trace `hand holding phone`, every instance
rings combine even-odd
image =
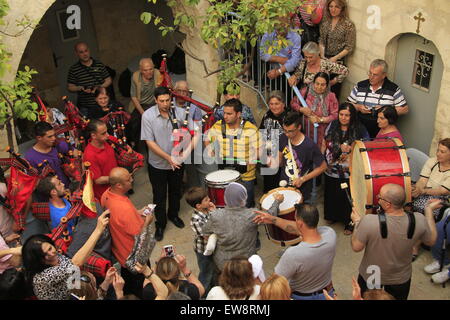
[[[168,257],[172,257],[173,258],[175,256],[174,251],[173,245],[166,245],[162,248],[164,248],[165,255]]]

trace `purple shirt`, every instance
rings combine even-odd
[[[68,144],[64,141],[60,141],[50,152],[46,153],[42,153],[35,150],[32,146],[25,154],[25,159],[29,161],[29,162],[33,167],[38,168],[38,165],[44,161],[47,160],[50,166],[56,173],[58,177],[64,184],[68,188],[70,181],[63,171],[61,166],[61,162],[58,156],[58,153],[66,154],[70,149]]]

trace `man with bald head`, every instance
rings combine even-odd
[[[154,90],[161,81],[159,71],[154,66],[154,64],[151,58],[142,58],[139,63],[139,70],[133,73],[131,81],[130,95],[131,99],[128,110],[131,114],[131,118],[127,126],[128,134],[128,139],[132,147],[136,148],[140,140],[141,122],[142,114],[148,109],[155,104]]]
[[[368,289],[378,289],[382,287],[397,299],[407,299],[410,290],[412,270],[412,257],[413,247],[416,242],[421,241],[427,245],[432,246],[436,240],[437,235],[435,223],[432,211],[433,204],[429,203],[426,208],[424,217],[421,213],[406,213],[403,208],[406,197],[404,188],[396,184],[384,184],[377,196],[379,206],[385,213],[371,214],[361,217],[354,207],[351,217],[355,227],[351,242],[353,251],[359,252],[365,249],[363,258],[360,264],[358,282],[361,287],[362,294]],[[382,229],[387,230],[387,236],[383,237]]]
[[[125,263],[133,248],[135,240],[135,236],[141,233],[153,220],[153,215],[150,214],[145,217],[143,214],[145,207],[138,211],[128,197],[127,192],[132,188],[133,177],[126,168],[116,167],[110,171],[109,178],[110,188],[105,191],[101,199],[101,205],[110,210],[110,222],[109,226],[112,240],[112,253],[122,267],[121,274],[126,283],[124,288],[125,294],[132,293],[140,297],[142,296],[142,286],[144,278],[141,274],[135,275],[127,269]]]
[[[199,139],[189,159],[185,163],[185,169],[187,180],[187,187],[205,187],[205,182],[204,180],[207,174],[217,170],[217,164],[208,164],[214,161],[204,161],[202,144],[204,139]],[[189,106],[189,114],[186,119],[186,112],[184,118],[187,120],[191,119],[195,127],[201,127],[201,123],[202,115],[207,114],[194,104],[186,101],[178,97],[174,97],[173,101],[175,106],[182,108],[187,112],[186,106]],[[182,80],[175,82],[174,91],[180,95],[190,97],[189,87],[187,81]],[[196,128],[188,128],[191,130]],[[199,99],[195,98],[193,99],[197,100]]]
[[[201,120],[203,114],[201,109],[196,106],[196,105],[186,101],[181,98],[175,96],[174,101],[174,105],[180,107],[180,108],[184,108],[189,105],[190,107],[190,117],[195,121],[201,121]],[[174,91],[178,94],[183,96],[190,97],[190,93],[189,88],[187,81],[183,80],[180,80],[175,83],[174,87]]]
[[[112,79],[104,64],[97,60],[91,57],[89,48],[85,42],[79,42],[74,46],[75,52],[79,59],[69,70],[67,81],[68,84],[67,89],[71,92],[77,93],[77,106],[83,115],[89,118],[93,118],[95,115],[95,109],[97,105],[95,98],[95,92],[101,87],[108,88],[112,83]]]

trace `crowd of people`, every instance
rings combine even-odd
[[[346,0],[306,0],[291,19],[283,19],[273,32],[262,37],[261,58],[271,66],[266,76],[272,80],[282,80],[284,72],[294,72],[282,90],[297,86],[306,103],[305,107],[297,97],[287,102],[283,91],[272,91],[266,100],[269,108],[258,125],[250,107],[241,103],[239,94],[224,93],[223,104],[213,110],[214,123],[205,131],[203,123],[205,111],[181,97],[191,97],[187,81],[176,81],[172,91],[161,84],[161,74],[151,58],[140,59],[139,69],[131,76],[130,107],[126,108],[111,97],[111,78],[103,64],[92,58],[86,43],[77,43],[75,52],[79,59],[70,69],[67,81],[69,91],[78,93],[77,108],[89,121],[85,129],[86,145],[81,156],[75,139],[61,139],[56,136],[52,119],[35,123],[36,142],[23,156],[36,169],[45,161],[53,170],[52,174],[40,180],[25,210],[32,211],[31,201],[42,203],[49,215],[37,222],[40,226],[21,239],[14,218],[0,205],[0,299],[85,300],[114,299],[175,300],[330,300],[337,299],[332,277],[338,235],[331,225],[337,222],[344,223],[344,235],[351,235],[351,247],[354,252],[364,251],[357,279],[353,279],[354,299],[407,299],[411,287],[412,263],[419,253],[420,245],[431,247],[433,262],[425,267],[435,283],[445,283],[450,277],[450,257],[441,248],[449,240],[450,150],[450,137],[439,140],[437,153],[427,161],[412,189],[413,203],[406,204],[408,190],[398,184],[386,183],[378,192],[379,215],[365,215],[352,206],[342,185],[348,182],[352,142],[363,139],[397,139],[408,145],[395,125],[398,117],[407,114],[409,109],[401,89],[387,78],[388,66],[384,60],[376,59],[369,66],[368,78],[357,83],[346,98],[340,101],[342,83],[350,72],[345,60],[355,49],[356,25],[349,19]],[[151,205],[138,209],[128,197],[133,191],[133,177],[137,168],[121,168],[116,149],[107,142],[116,129],[102,119],[109,114],[123,109],[129,114],[124,141],[129,143],[129,150],[145,150],[149,181],[152,187]],[[186,224],[180,217],[180,202],[183,197],[192,208],[190,223],[194,238],[194,250],[199,273],[193,274],[185,255],[165,248],[154,266],[149,259],[156,241],[162,241],[168,220],[181,230]],[[89,163],[93,185],[94,207],[82,210],[67,222],[66,216],[76,206],[69,193],[81,188],[62,169],[61,156],[71,152]],[[285,249],[269,278],[265,276],[262,259],[257,254],[261,246],[258,229],[260,224],[271,225],[300,238],[300,242]],[[284,185],[301,194],[302,201],[295,204],[293,218],[289,219],[279,213],[286,196],[276,191],[267,211],[255,209],[255,185],[260,171],[262,175],[264,194]],[[205,186],[207,174],[226,169],[237,171],[240,178],[227,184],[223,191],[224,207],[213,202]],[[319,226],[319,211],[312,197],[314,183],[324,179],[324,217],[329,226]],[[266,42],[275,40],[280,36],[289,38],[291,44],[274,55],[265,52]],[[67,229],[63,236],[69,247],[63,248],[59,239],[53,239],[54,232],[61,224]],[[6,180],[1,171],[0,195],[6,197]],[[191,185],[188,189],[182,185],[185,172]],[[301,35],[289,29],[299,26],[305,31]],[[378,270],[376,282],[372,277],[374,268]],[[314,125],[303,128],[305,122]]]

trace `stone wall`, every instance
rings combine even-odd
[[[146,1],[140,0],[123,1],[119,0],[88,0],[91,10],[90,14],[93,22],[97,41],[98,53],[96,57],[116,71],[115,86],[117,88],[118,79],[120,75],[127,67],[132,59],[139,56],[149,56],[160,48],[166,50],[170,55],[175,47],[175,42],[181,41],[185,37],[180,33],[175,33],[172,38],[163,38],[153,23],[146,25],[139,20],[142,12],[149,11],[161,16],[168,25],[173,24],[173,18],[172,13],[163,0],[156,5],[150,4]],[[33,83],[41,92],[44,98],[53,106],[58,106],[62,94],[60,90],[53,60],[49,37],[49,32],[60,32],[56,30],[51,30],[43,20],[41,26],[33,32],[21,60],[21,67],[27,64],[40,72],[33,79]]]
[[[420,35],[433,42],[438,49],[444,62],[450,61],[450,44],[447,40],[450,27],[448,19],[450,12],[450,2],[443,0],[428,1],[426,7],[423,0],[396,0],[394,5],[392,0],[348,0],[350,17],[355,23],[357,30],[357,46],[355,52],[348,60],[351,72],[343,87],[343,96],[347,95],[355,82],[367,78],[366,72],[371,61],[376,58],[385,58],[388,62],[395,61],[395,45],[389,42],[400,34],[408,32],[416,33],[417,21],[413,18],[419,10],[425,15],[426,21],[421,24]],[[170,41],[157,37],[152,31],[153,26],[143,26],[138,19],[147,2],[139,0],[128,1],[114,0],[89,0],[92,7],[97,8],[92,13],[97,35],[100,59],[114,68],[120,73],[126,66],[131,56],[151,51],[150,42],[168,50]],[[216,101],[216,75],[207,77],[202,63],[187,54],[187,79],[196,96],[211,104]],[[435,150],[438,139],[450,135],[450,90],[450,66],[445,64],[436,116],[434,137],[429,150]],[[201,41],[199,29],[195,28],[191,30],[181,30],[187,34],[183,44],[188,52],[204,61],[209,72],[216,70],[218,65],[217,52]],[[25,0],[9,0],[11,8],[7,20],[11,21],[7,31],[14,32],[15,27],[14,20],[25,14],[31,18],[40,20],[54,0],[29,1]],[[13,51],[11,72],[5,76],[6,81],[13,79],[32,33],[30,29],[18,38],[5,39],[5,44]],[[368,30],[367,23],[369,16],[367,8],[373,4],[381,8],[381,30]],[[201,1],[197,8],[189,9],[188,14],[195,16],[203,15],[208,5],[208,1]],[[114,40],[121,39],[125,42],[118,46],[116,41],[107,41],[111,36],[111,30],[123,30],[114,34]],[[44,74],[52,73],[51,65],[47,64],[37,69]],[[45,28],[36,32],[35,36],[45,37]],[[243,93],[243,100],[249,104],[246,100],[256,100]],[[144,41],[151,32],[154,36],[150,41]],[[26,53],[24,59],[32,59],[33,55]],[[47,79],[48,85],[52,85],[52,79]],[[5,145],[5,140],[0,140],[0,145]],[[181,7],[174,10],[188,10]],[[157,1],[160,6],[162,1]],[[3,133],[0,139],[4,139]]]
[[[433,42],[439,51],[444,63],[444,67],[439,100],[436,112],[436,119],[434,125],[434,137],[430,147],[430,155],[435,153],[438,140],[445,137],[450,137],[450,66],[445,62],[450,61],[450,45],[448,38],[450,27],[450,2],[445,0],[426,1],[418,0],[379,0],[375,1],[369,0],[348,0],[349,6],[350,18],[356,25],[357,33],[356,48],[353,55],[347,60],[351,72],[343,87],[343,96],[348,95],[353,85],[362,79],[366,79],[369,65],[372,60],[378,58],[383,58],[392,66],[395,62],[395,44],[391,40],[403,33],[416,33],[418,23],[414,18],[420,10],[424,16],[426,20],[421,23],[419,35]],[[381,29],[369,30],[367,23],[368,19],[372,14],[367,12],[368,6],[375,5],[381,9]],[[393,78],[394,68],[390,67],[389,77]]]

